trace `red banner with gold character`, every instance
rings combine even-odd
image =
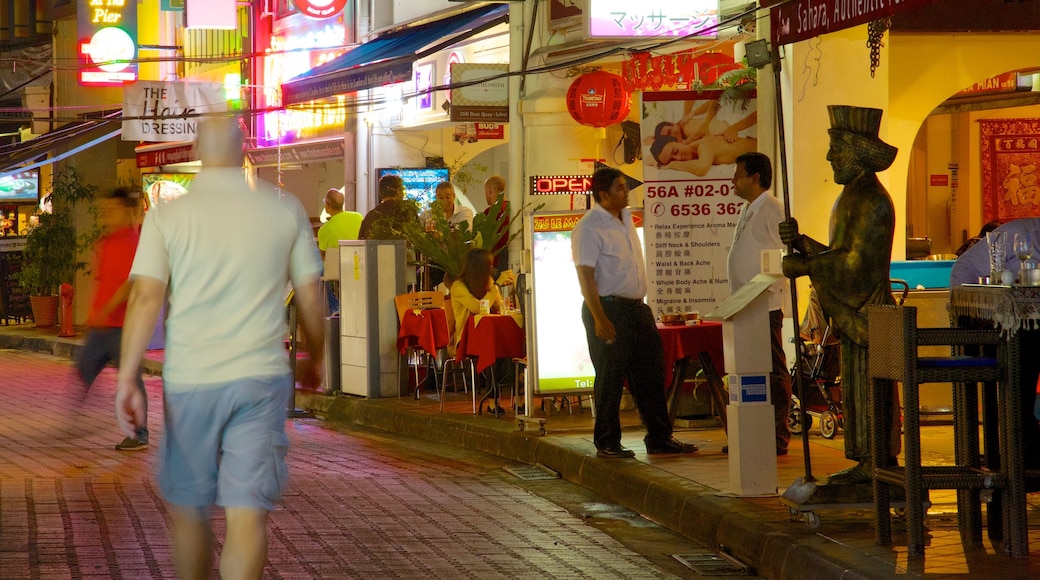
[[[1016,218],[1040,216],[1040,119],[1021,118],[1010,119],[980,120],[981,153],[980,158],[982,177],[983,221],[1001,220],[1005,222]]]

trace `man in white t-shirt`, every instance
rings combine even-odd
[[[772,168],[768,156],[757,152],[748,152],[738,156],[732,181],[735,194],[746,202],[741,211],[728,257],[729,290],[734,293],[761,272],[761,250],[785,248],[780,238],[779,225],[785,218],[783,207],[769,189],[772,183]],[[786,280],[780,277],[768,290],[771,354],[770,393],[775,412],[776,455],[786,455],[791,434],[787,422],[792,396],[791,379],[782,342],[783,309]]]
[[[174,561],[178,577],[209,577],[214,560],[214,541],[207,509],[214,504],[224,508],[227,527],[219,566],[223,577],[261,577],[267,553],[267,516],[281,496],[287,479],[285,414],[294,392],[294,380],[282,341],[287,332],[285,302],[290,285],[294,289],[296,305],[311,352],[309,360],[301,362],[297,373],[304,386],[319,386],[323,347],[322,312],[318,283],[322,268],[306,214],[295,196],[283,195],[263,183],[251,188],[243,173],[242,135],[233,119],[209,119],[200,123],[198,149],[204,168],[196,177],[189,194],[147,213],[131,272],[132,286],[125,323],[115,407],[119,425],[128,436],[144,423],[145,403],[134,381],[165,296],[170,289],[163,379],[165,428],[158,476],[160,489],[170,508]]]

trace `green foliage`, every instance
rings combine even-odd
[[[78,236],[73,223],[76,207],[81,202],[93,202],[99,189],[96,185],[85,183],[72,166],[54,175],[51,197],[52,213],[40,215],[40,223],[29,230],[23,255],[23,269],[15,275],[15,282],[29,295],[55,295],[61,283],[71,283],[77,271],[85,267],[87,263],[76,260],[78,252],[95,240],[98,232],[93,228],[83,236]]]
[[[404,238],[431,262],[444,270],[447,276],[454,280],[460,276],[467,252],[473,248],[486,249],[493,252],[499,241],[508,236],[506,245],[522,232],[518,231],[510,235],[504,226],[507,216],[504,210],[505,200],[499,199],[487,214],[477,213],[474,217],[472,227],[465,222],[453,227],[448,224],[444,209],[439,201],[432,202],[429,220],[410,222],[404,225]],[[514,221],[520,219],[525,208],[522,207],[509,218]]]

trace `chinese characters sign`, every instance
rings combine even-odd
[[[998,119],[994,120],[980,120],[981,160],[983,191],[983,212],[985,221],[1000,220],[1005,222],[1016,218],[1040,216],[1040,119]]]
[[[696,36],[702,38],[716,38],[719,19],[719,0],[689,0],[682,2],[671,0],[643,0],[636,2],[629,0],[590,0],[587,15],[589,37],[593,39],[647,37],[677,37]]]
[[[135,61],[137,53],[137,0],[80,0],[77,12],[77,28],[80,63],[78,79],[81,85],[116,86],[137,80],[138,66]]]

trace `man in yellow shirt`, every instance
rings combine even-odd
[[[330,188],[325,195],[324,201],[325,209],[330,216],[327,222],[318,229],[318,245],[323,260],[327,248],[334,245],[340,240],[357,240],[363,218],[362,214],[352,211],[344,211],[344,192],[340,189]]]

